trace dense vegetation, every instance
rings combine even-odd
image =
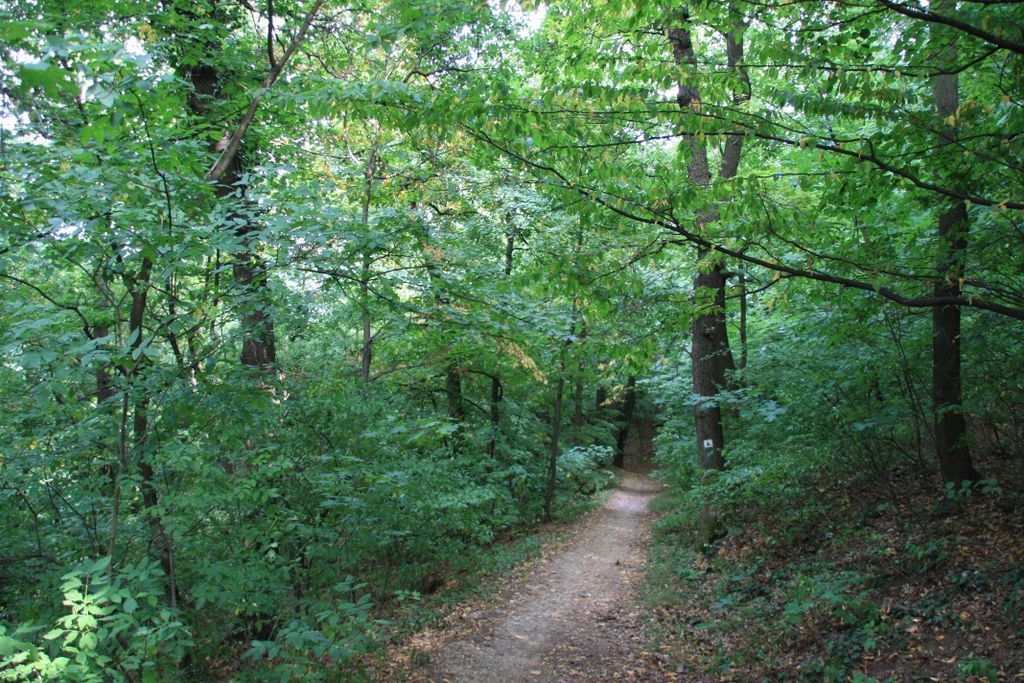
[[[814,674],[845,678],[854,657],[890,635],[878,614],[883,591],[837,561],[788,566],[776,550],[740,544],[777,535],[785,546],[853,536],[868,523],[847,505],[855,499],[906,529],[926,515],[961,515],[984,499],[998,529],[1019,518],[1024,429],[1024,30],[1024,4],[943,0],[609,2],[574,0],[541,6],[447,0],[308,0],[1,0],[0,5],[0,515],[0,679],[97,681],[346,679],[386,635],[388,618],[469,566],[477,548],[573,510],[608,481],[634,410],[657,414],[659,459],[669,490],[661,561],[673,589],[700,576],[711,559],[740,572],[723,594],[744,610],[781,611],[790,630],[806,619],[834,619],[843,639],[812,661]],[[1010,607],[1024,605],[1020,536],[1005,534],[1001,569],[973,567]],[[925,572],[961,538],[946,528],[905,548]]]

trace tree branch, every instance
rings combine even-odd
[[[937,23],[951,27],[989,43],[1018,54],[1024,54],[1024,44],[1008,40],[970,24],[948,16],[938,14],[930,10],[924,10],[918,9],[887,0],[876,0],[882,5],[891,10],[908,17],[931,23]]]
[[[731,249],[717,244],[687,229],[676,219],[662,216],[652,211],[653,217],[642,216],[617,206],[600,195],[600,191],[577,184],[571,181],[555,167],[533,161],[501,145],[482,132],[466,128],[470,135],[530,167],[550,174],[557,178],[565,189],[574,191],[618,215],[630,220],[660,227],[677,234],[696,246],[708,249],[750,264],[759,266],[771,271],[870,292],[907,307],[930,307],[954,305],[991,311],[1018,320],[1024,320],[1024,310],[982,299],[968,296],[944,297],[927,296],[923,297],[910,297],[902,295],[890,288],[815,270],[808,270],[771,262],[751,255],[742,250]]]
[[[209,182],[215,182],[220,179],[230,166],[237,155],[240,148],[242,139],[255,116],[256,111],[264,93],[271,88],[278,79],[284,67],[302,42],[320,8],[326,0],[316,0],[307,14],[301,27],[292,40],[288,48],[279,61],[272,65],[270,72],[264,80],[260,91],[252,98],[246,111],[234,133],[230,134],[227,144],[217,160],[206,174],[205,180]]]

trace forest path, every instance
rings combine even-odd
[[[642,626],[634,592],[647,557],[646,543],[650,524],[648,505],[661,486],[643,474],[622,472],[618,488],[603,507],[591,512],[573,529],[570,540],[553,555],[531,569],[520,585],[495,606],[465,615],[465,622],[446,640],[429,646],[430,661],[415,671],[405,673],[401,680],[441,683],[490,683],[634,680],[675,680],[672,675],[651,670],[650,663],[644,664]]]

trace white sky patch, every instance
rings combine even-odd
[[[530,35],[540,30],[546,17],[547,9],[547,5],[539,4],[536,8],[526,14],[526,24]]]
[[[521,37],[532,35],[539,31],[545,19],[548,7],[543,3],[537,3],[532,10],[524,10],[520,2],[514,1],[490,0],[492,9],[497,12],[503,11],[521,26],[520,33]]]

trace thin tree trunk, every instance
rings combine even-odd
[[[463,370],[452,358],[448,358],[444,371],[446,403],[448,417],[455,423],[457,428],[449,442],[451,446],[453,454],[457,454],[460,449],[459,444],[461,437],[461,424],[464,419],[464,411],[462,393],[462,378]],[[430,235],[429,230],[422,240],[420,245],[424,250],[425,259],[424,266],[429,278],[432,297],[439,310],[448,305],[449,300],[438,272],[435,256],[429,250]]]
[[[103,414],[110,410],[110,402],[115,393],[111,375],[111,365],[108,360],[97,364],[94,371],[95,385],[96,409],[98,413]],[[119,499],[120,493],[118,479],[123,470],[123,464],[122,449],[117,448],[117,463],[102,465],[101,470],[104,475],[109,478],[114,487],[115,508],[119,507]],[[95,342],[108,337],[110,333],[109,327],[104,324],[96,324],[89,331],[90,338]],[[98,450],[103,454],[110,452],[110,444],[106,437],[105,433],[101,432],[97,445]]]
[[[552,428],[547,477],[547,483],[544,500],[544,519],[550,522],[553,518],[553,506],[557,477],[557,461],[560,451],[559,444],[561,433],[562,410],[565,380],[565,359],[567,348],[570,343],[568,340],[563,344],[560,356],[559,374],[556,386],[552,423]]]
[[[446,368],[446,385],[447,409],[448,415],[453,421],[461,423],[465,417],[462,395],[461,371],[457,366],[451,365]]]
[[[490,408],[489,414],[491,426],[491,434],[486,447],[486,454],[492,458],[496,456],[496,436],[499,428],[501,415],[500,406],[503,391],[501,382],[499,376],[493,375],[491,379]]]
[[[559,368],[552,422],[551,445],[548,467],[548,478],[544,501],[544,512],[546,521],[551,521],[553,504],[557,479],[557,461],[560,451],[560,443],[565,382],[567,354],[575,336],[579,313],[579,296],[574,296],[568,333],[561,347],[559,358]],[[577,248],[582,242],[581,234],[577,242]]]
[[[178,596],[171,541],[166,531],[158,508],[159,502],[154,473],[147,446],[149,397],[144,393],[135,399],[133,407],[133,438],[132,451],[139,470],[142,499],[150,527],[151,541],[168,582],[167,589],[171,609],[177,609]],[[144,325],[153,264],[148,258],[144,258],[138,276],[131,285],[131,308],[129,320],[129,331],[131,364],[128,373],[131,389],[137,392],[141,369],[146,361],[141,352],[145,333]]]
[[[739,295],[740,317],[739,327],[740,343],[740,362],[738,368],[743,371],[747,367],[748,351],[747,308],[748,304],[747,295],[746,277],[744,273],[739,273]]]
[[[586,423],[586,419],[583,406],[584,402],[584,374],[586,370],[586,361],[581,351],[580,353],[574,389],[574,404],[573,425],[575,429],[574,436],[577,446],[580,442],[580,432],[582,428]],[[585,340],[587,335],[587,328],[584,320],[582,321],[582,328],[579,338],[581,342]]]
[[[372,324],[369,303],[369,287],[371,272],[371,261],[369,253],[364,251],[363,256],[360,283],[360,302],[362,326],[361,378],[364,385],[370,382],[373,350],[373,343]],[[372,201],[373,183],[374,176],[376,169],[377,151],[374,147],[370,153],[364,176],[365,189],[361,220],[364,230],[368,236],[370,227],[369,214]]]
[[[500,424],[501,413],[500,408],[500,403],[503,397],[503,391],[500,377],[496,374],[491,377],[490,410],[491,434],[486,447],[486,452],[489,457],[494,457],[496,453],[496,439]],[[513,268],[513,262],[515,243],[515,234],[510,226],[506,231],[506,238],[503,271],[506,278],[510,276]]]
[[[616,441],[616,448],[613,460],[613,466],[620,468],[624,467],[625,448],[630,428],[634,417],[636,401],[636,394],[635,389],[636,377],[631,375],[627,379],[623,404],[620,417],[621,425],[618,431]]]
[[[938,306],[933,308],[933,400],[936,451],[943,479],[956,485],[981,478],[972,463],[962,405],[961,355],[961,309],[957,306]],[[935,297],[959,297],[962,293],[962,283],[965,275],[968,228],[967,208],[961,200],[941,209],[938,224],[939,253],[934,293]],[[933,35],[940,41],[939,54],[940,65],[933,84],[933,92],[941,131],[939,145],[943,148],[954,143],[957,136],[955,119],[959,104],[958,79],[956,72],[957,48],[954,33],[933,26]],[[936,0],[936,12],[951,9],[954,3],[950,0]],[[946,121],[952,117],[952,125]]]
[[[270,314],[266,264],[253,250],[255,246],[255,240],[248,237],[251,228],[239,233],[246,236],[247,250],[237,256],[233,266],[233,273],[236,283],[247,299],[241,310],[242,345],[241,362],[244,366],[271,372],[276,364],[276,349],[274,325]]]
[[[585,417],[583,407],[584,384],[581,376],[577,376],[574,386],[574,397],[573,395],[574,404],[573,425],[576,430],[576,437],[577,445],[579,442],[579,430],[585,425]],[[579,362],[580,367],[578,369],[581,374],[584,370],[584,362],[581,358]]]
[[[361,274],[360,287],[362,330],[362,343],[360,376],[364,386],[370,383],[373,353],[373,343],[372,324],[369,306],[369,290],[370,268],[369,257],[364,255]]]
[[[97,407],[100,407],[113,397],[115,393],[111,380],[109,363],[98,363],[95,369],[95,394],[97,403]],[[108,337],[110,333],[108,325],[102,324],[93,325],[90,336],[94,342]]]
[[[513,261],[515,245],[515,235],[511,227],[506,233],[506,239],[504,265],[503,272],[506,277],[510,276],[513,268]]]

